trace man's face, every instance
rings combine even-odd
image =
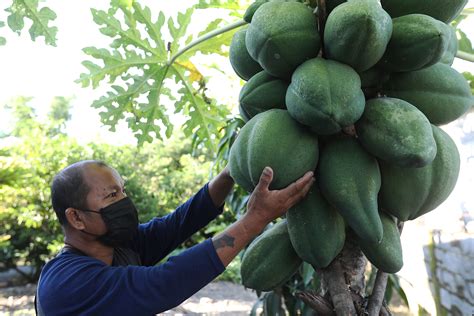
[[[124,186],[124,182],[116,170],[111,168],[94,164],[90,164],[85,166],[83,173],[84,180],[90,189],[86,199],[89,210],[98,211],[103,208],[126,197]],[[102,219],[100,213],[84,212],[84,223],[86,226],[88,232],[98,235],[104,234],[107,230],[105,224]]]

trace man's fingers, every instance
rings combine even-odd
[[[304,176],[300,178],[295,182],[293,183],[283,190],[287,194],[288,198],[292,196],[296,195],[301,192],[306,185],[312,181],[313,177],[313,172],[309,170]]]
[[[313,172],[307,172],[305,175],[292,184],[286,188],[282,190],[286,196],[286,200],[290,208],[292,206],[304,197],[308,192],[313,184],[315,180],[313,176]]]
[[[273,179],[273,171],[270,167],[266,166],[263,170],[258,183],[256,187],[256,190],[268,190],[269,186]]]

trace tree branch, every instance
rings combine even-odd
[[[372,292],[369,301],[367,310],[369,316],[379,316],[382,307],[386,289],[388,278],[388,274],[378,269],[377,273],[376,278]],[[397,226],[400,234],[401,235],[404,226],[404,222],[398,222]]]
[[[326,269],[323,269],[324,277],[327,284],[334,308],[337,315],[353,316],[357,315],[348,284],[346,284],[345,275],[340,260],[340,258],[336,258]]]
[[[317,312],[317,315],[326,316],[332,316],[336,315],[334,312],[333,306],[323,297],[313,292],[309,291],[299,292],[295,295],[315,311]]]
[[[382,307],[385,292],[388,278],[388,274],[378,269],[377,273],[372,294],[371,294],[368,306],[368,316],[378,316],[380,313],[381,305]]]

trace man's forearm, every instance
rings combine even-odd
[[[243,217],[234,223],[221,233],[212,238],[217,253],[224,266],[227,266],[249,242],[261,232],[265,226],[264,223],[257,222],[244,215]]]
[[[226,198],[229,194],[233,188],[234,182],[230,175],[227,167],[213,179],[211,181],[209,184],[209,193],[213,202],[216,207],[220,207],[224,202]]]

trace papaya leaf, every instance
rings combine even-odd
[[[199,0],[198,5],[197,3],[196,8],[200,9],[215,8],[234,10],[238,10],[241,9],[240,1],[236,0]]]
[[[470,40],[464,32],[459,29],[457,29],[458,37],[458,50],[471,54],[473,54],[474,52],[471,41]]]
[[[96,88],[103,85],[109,86],[108,92],[93,103],[93,107],[100,109],[101,121],[113,131],[118,122],[125,120],[137,139],[139,145],[157,138],[169,137],[174,129],[168,116],[174,113],[184,115],[186,120],[182,129],[185,135],[191,138],[195,149],[202,144],[215,151],[217,143],[229,112],[226,106],[220,105],[206,96],[206,79],[197,65],[190,60],[197,52],[225,54],[222,45],[230,45],[230,34],[221,34],[228,31],[231,33],[234,28],[230,27],[214,34],[206,41],[194,42],[192,49],[183,46],[193,41],[199,30],[189,30],[195,7],[179,13],[175,18],[166,16],[162,11],[154,18],[149,7],[139,5],[135,0],[127,4],[121,0],[112,0],[111,8],[106,11],[92,9],[93,20],[98,25],[102,34],[110,38],[111,42],[108,48],[87,47],[82,50],[93,60],[87,60],[82,63],[86,70],[76,81],[86,87]],[[205,26],[202,30],[213,32],[220,26],[222,20],[218,19]],[[167,43],[163,38],[163,33],[169,33],[172,42]]]
[[[215,105],[213,100],[209,100],[204,94],[195,93],[188,75],[184,75],[187,69],[176,63],[175,65],[170,67],[170,71],[176,76],[176,83],[183,85],[179,91],[182,97],[176,101],[176,111],[186,114],[189,118],[184,124],[183,131],[187,137],[193,135],[196,141],[204,144],[215,152],[216,150],[213,139],[213,135],[216,135],[222,123],[222,119],[229,113],[224,107],[219,107]]]
[[[47,7],[39,8],[39,0],[14,0],[10,7],[5,10],[11,14],[7,18],[7,22],[10,29],[20,35],[24,27],[24,19],[26,18],[31,20],[32,24],[29,30],[30,37],[34,42],[38,36],[39,37],[43,36],[47,45],[56,46],[56,41],[57,27],[48,25],[57,18],[56,13]]]

